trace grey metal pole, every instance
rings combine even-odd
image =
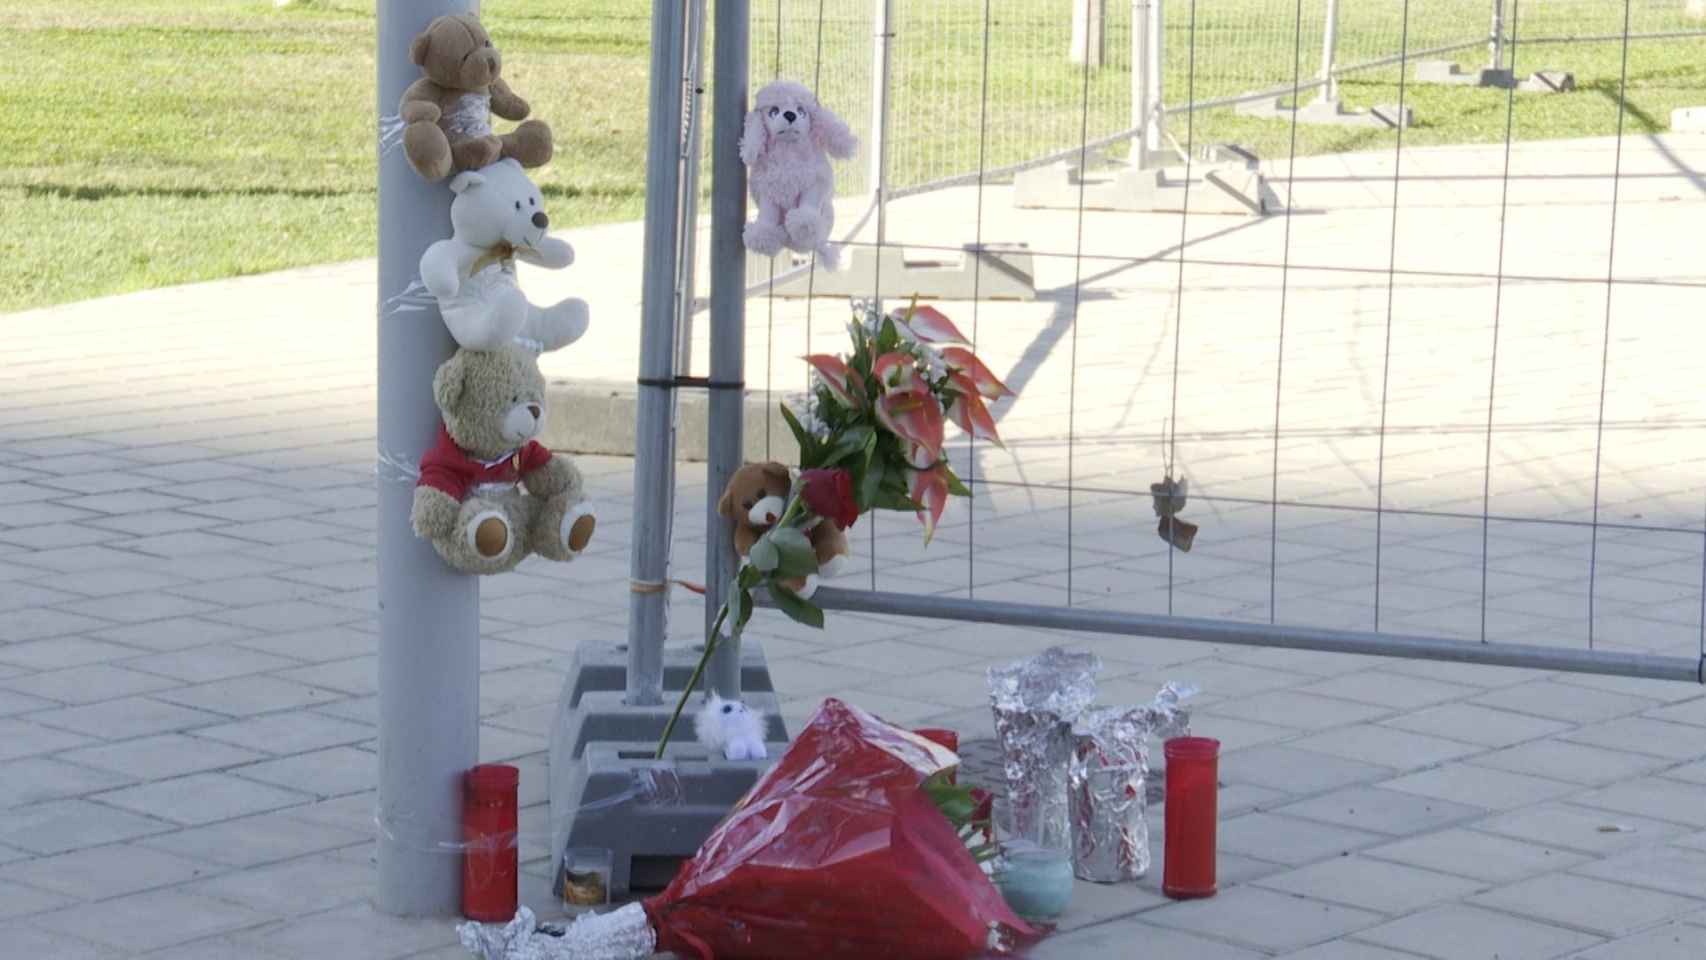
[[[684,72],[684,129],[681,159],[682,167],[680,246],[677,317],[676,368],[683,375],[691,373],[693,328],[695,317],[699,180],[702,134],[703,46],[706,0],[689,0],[685,45],[687,56]]]
[[[1318,77],[1322,84],[1318,99],[1327,102],[1337,102],[1340,96],[1334,72],[1338,31],[1338,12],[1339,0],[1327,0],[1323,40],[1322,62]]]
[[[872,127],[870,141],[870,176],[876,212],[876,245],[879,252],[886,243],[886,205],[888,197],[888,141],[890,80],[891,76],[892,0],[874,0],[874,35],[872,77]],[[877,270],[878,286],[872,293],[877,310],[882,311],[881,270]]]
[[[461,840],[461,774],[478,759],[479,645],[479,578],[453,572],[410,527],[414,480],[382,465],[378,482],[379,728],[379,777],[378,908],[393,915],[453,915],[460,911],[461,864],[458,857],[446,855],[437,845]],[[429,244],[450,234],[450,192],[443,183],[425,183],[409,166],[400,149],[379,160],[378,355],[377,445],[387,458],[413,464],[434,441],[440,420],[430,390],[435,369],[453,353],[454,344],[435,308],[387,316],[385,300],[402,292],[419,274],[419,259]],[[411,41],[437,16],[478,10],[478,0],[380,0],[378,7],[378,115],[394,115],[404,89],[421,75],[409,56]]]
[[[1148,100],[1145,107],[1148,119],[1145,129],[1145,149],[1150,153],[1158,153],[1162,148],[1164,116],[1163,107],[1165,95],[1163,77],[1165,41],[1164,28],[1165,19],[1164,0],[1150,0],[1147,30],[1148,54],[1145,59],[1147,78]]]
[[[1489,41],[1489,68],[1495,70],[1503,69],[1503,20],[1502,11],[1504,0],[1492,0],[1492,14]]]
[[[745,351],[745,250],[741,237],[746,215],[746,171],[739,155],[739,142],[748,101],[749,63],[749,0],[717,0],[715,11],[711,228],[710,381],[708,455],[706,637],[736,568],[732,522],[718,514],[715,506],[725,484],[742,462],[744,386]],[[710,663],[707,688],[728,699],[741,695],[740,644],[731,641],[722,645]]]
[[[1132,165],[1139,169],[1146,169],[1149,165],[1148,128],[1154,119],[1150,106],[1149,77],[1147,62],[1149,55],[1149,14],[1150,0],[1132,0],[1130,41],[1131,45],[1131,108],[1130,126],[1137,131],[1132,144]]]
[[[679,242],[685,8],[682,0],[658,0],[653,7],[642,291],[640,366],[637,399],[633,529],[629,631],[625,702],[631,705],[653,705],[662,703],[663,648],[666,632],[666,594],[675,472],[672,420]]]
[[[1047,629],[1190,640],[1229,645],[1256,646],[1516,667],[1700,683],[1706,682],[1706,659],[1506,643],[1485,643],[1395,634],[1181,617],[1079,607],[1063,607],[938,596],[821,588],[812,599],[820,608]]]

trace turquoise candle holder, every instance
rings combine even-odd
[[[1062,915],[1070,904],[1074,882],[1070,851],[1039,846],[1021,841],[1009,841],[1003,848],[1002,859],[1004,863],[991,878],[1011,909],[1024,920],[1050,922]]]

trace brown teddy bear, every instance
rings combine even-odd
[[[476,16],[467,14],[439,16],[412,43],[411,58],[427,74],[405,90],[398,113],[405,125],[402,144],[409,163],[424,178],[435,182],[454,172],[483,168],[503,158],[515,159],[524,167],[539,167],[550,160],[553,152],[551,128],[539,120],[526,120],[531,108],[500,77],[502,58]],[[494,113],[501,118],[523,122],[511,133],[494,135],[490,117]]]
[[[568,457],[550,452],[535,439],[544,425],[545,382],[532,353],[512,347],[494,351],[459,350],[436,371],[432,391],[443,422],[436,445],[422,457],[410,520],[417,535],[429,540],[444,560],[455,569],[476,575],[510,571],[532,552],[557,561],[573,560],[586,546],[597,527],[581,473]]]
[[[745,557],[759,537],[779,520],[785,508],[791,485],[790,468],[779,462],[746,463],[732,475],[718,503],[719,514],[734,520],[734,545],[738,555]],[[814,548],[821,577],[833,577],[849,553],[848,541],[844,531],[826,517],[806,533]],[[805,577],[782,583],[808,597],[815,589],[815,582]]]

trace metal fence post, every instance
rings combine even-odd
[[[1335,65],[1338,28],[1338,0],[1327,0],[1323,39],[1322,63],[1318,77],[1321,83],[1318,101],[1334,103],[1340,99],[1335,72]]]
[[[1503,66],[1503,22],[1502,9],[1504,0],[1492,0],[1492,11],[1489,41],[1489,68],[1493,70],[1501,70]]]
[[[479,641],[479,580],[451,570],[410,527],[414,480],[382,465],[378,482],[377,588],[379,613],[379,772],[378,909],[393,915],[454,915],[460,907],[461,865],[458,857],[444,855],[437,845],[461,840],[461,774],[478,759]],[[388,317],[385,302],[417,279],[420,257],[430,243],[449,234],[450,192],[443,183],[428,183],[414,173],[400,149],[379,157],[379,201],[377,443],[386,461],[415,462],[433,442],[440,420],[430,389],[436,369],[456,347],[434,307]],[[403,90],[421,75],[409,56],[411,42],[436,16],[478,10],[472,0],[380,0],[377,13],[378,115],[395,115]]]
[[[704,57],[704,33],[706,0],[687,0],[686,59],[683,70],[684,126],[682,137],[682,175],[679,238],[680,247],[677,298],[676,369],[683,375],[690,373],[692,366],[692,346],[696,299],[697,233],[703,110],[702,105]]]
[[[653,6],[649,102],[639,384],[637,396],[634,490],[635,503],[631,565],[631,591],[625,702],[630,705],[652,705],[662,703],[663,649],[666,631],[668,567],[675,470],[673,419],[679,242],[685,16],[684,3],[659,1]]]
[[[1163,76],[1165,42],[1164,27],[1165,21],[1164,0],[1149,0],[1148,19],[1146,28],[1148,47],[1145,59],[1147,90],[1145,109],[1147,119],[1144,138],[1145,150],[1149,153],[1158,153],[1162,148],[1162,129],[1164,122],[1164,109],[1165,96]]]
[[[872,73],[872,121],[869,142],[869,178],[876,208],[876,241],[879,248],[886,242],[886,201],[888,189],[888,132],[892,26],[892,0],[874,0],[873,14],[874,30]],[[880,306],[880,289],[873,293]]]
[[[746,213],[746,171],[738,151],[748,97],[749,65],[749,0],[716,0],[714,63],[711,226],[710,379],[708,458],[706,637],[726,594],[735,569],[732,522],[718,514],[716,504],[724,485],[741,463],[743,443],[745,296],[745,251],[742,236]],[[738,643],[725,643],[715,655],[709,669],[707,688],[728,699],[741,696],[741,652]]]
[[[1130,127],[1136,131],[1132,143],[1132,165],[1140,169],[1147,168],[1149,160],[1147,138],[1147,129],[1151,121],[1149,110],[1149,76],[1147,64],[1149,53],[1149,16],[1150,0],[1132,0],[1130,41],[1131,47],[1131,88]]]

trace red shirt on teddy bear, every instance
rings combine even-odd
[[[514,486],[525,475],[548,464],[552,455],[541,443],[533,441],[491,463],[471,458],[455,443],[442,423],[436,445],[423,456],[420,462],[420,478],[416,486],[428,486],[443,492],[461,503],[473,487],[489,484]]]

